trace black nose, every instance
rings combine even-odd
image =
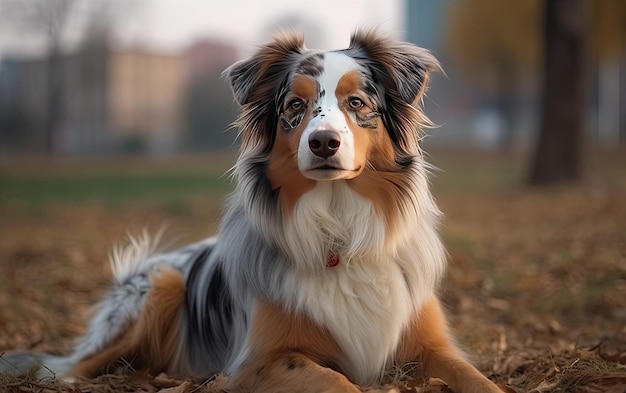
[[[309,146],[311,151],[317,156],[323,158],[327,158],[333,156],[338,150],[341,143],[340,136],[338,132],[332,131],[316,131],[312,133],[309,137]]]

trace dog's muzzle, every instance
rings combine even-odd
[[[308,144],[311,151],[315,156],[326,159],[334,155],[338,150],[341,144],[341,137],[339,133],[335,131],[321,130],[320,131],[316,131],[310,134]]]

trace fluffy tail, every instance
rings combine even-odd
[[[0,354],[0,374],[19,375],[28,375],[39,380],[54,378],[65,375],[74,365],[76,361],[71,357],[54,356],[45,354],[29,352],[8,352]]]
[[[148,273],[157,269],[159,260],[151,258],[155,253],[157,243],[160,237],[160,233],[153,239],[145,233],[140,238],[131,238],[127,246],[114,249],[111,258],[115,282],[108,295],[97,304],[95,314],[90,323],[86,332],[70,356],[54,356],[45,354],[29,352],[14,352],[0,353],[0,373],[5,373],[23,375],[30,375],[39,379],[58,377],[64,377],[82,360],[102,350],[120,335],[127,326],[138,318],[147,293],[151,285]]]

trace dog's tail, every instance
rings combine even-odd
[[[114,249],[111,258],[115,282],[108,294],[97,304],[94,315],[89,325],[86,333],[77,344],[72,353],[67,356],[56,356],[45,354],[25,351],[0,353],[0,374],[27,375],[37,379],[66,377],[80,361],[100,351],[116,339],[130,323],[138,318],[146,295],[151,285],[148,272],[157,269],[160,259],[149,258],[156,253],[156,245],[159,239],[158,235],[152,238],[146,232],[140,238],[130,238],[129,244],[124,247]]]
[[[8,352],[4,353],[0,353],[0,374],[17,375],[21,376],[28,375],[38,380],[51,379],[65,375],[75,365],[76,361],[72,356],[64,357],[32,352]]]

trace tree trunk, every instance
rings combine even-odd
[[[619,142],[620,146],[626,146],[626,50],[622,50],[620,64],[619,78],[620,82],[619,93],[619,103],[620,107],[619,111],[620,115],[619,123],[620,125],[619,138]],[[626,44],[626,39],[624,41]]]
[[[584,35],[583,0],[545,0],[545,29],[544,33],[545,45],[543,92],[541,127],[529,178],[531,185],[551,184],[579,180],[582,170],[582,153],[583,133],[585,122]]]
[[[620,146],[626,146],[626,7],[622,7],[621,22],[621,38],[620,65],[619,79],[620,81],[619,94],[620,110]]]
[[[498,75],[498,86],[497,107],[502,119],[502,126],[499,141],[499,150],[505,153],[509,153],[514,149],[517,137],[515,120],[516,116],[516,82],[515,77],[516,75],[511,58],[505,55],[498,57],[497,65]]]
[[[46,127],[45,131],[46,139],[46,149],[48,154],[54,155],[58,153],[60,138],[60,133],[63,119],[64,89],[63,73],[64,67],[60,49],[58,43],[52,42],[47,62],[47,70],[46,111]]]

